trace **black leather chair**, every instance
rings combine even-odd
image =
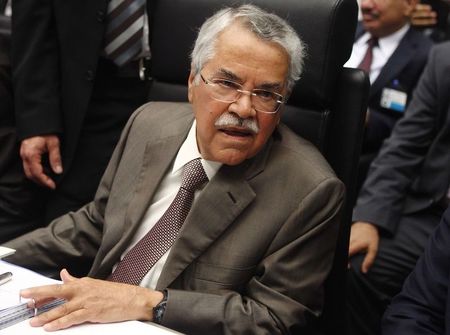
[[[357,19],[357,5],[355,0],[256,0],[252,1],[220,0],[154,0],[152,4],[152,26],[151,33],[152,67],[151,72],[153,79],[149,100],[187,101],[187,89],[186,85],[190,67],[189,55],[199,27],[213,12],[227,5],[249,2],[276,13],[290,22],[308,46],[308,56],[305,63],[305,72],[295,88],[283,113],[283,121],[297,133],[314,143],[322,152],[346,186],[348,196],[352,199],[355,188],[356,168],[360,149],[369,83],[362,71],[344,68],[343,65],[350,56]],[[344,209],[339,239],[333,269],[327,282],[324,313],[319,323],[321,331],[328,334],[344,334],[344,294],[351,209],[348,204]]]

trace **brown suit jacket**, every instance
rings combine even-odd
[[[158,282],[157,289],[168,288],[169,295],[163,325],[180,331],[195,334],[225,334],[236,333],[267,334],[290,333],[307,323],[307,319],[321,312],[323,300],[323,285],[331,266],[339,223],[339,214],[344,194],[343,185],[313,145],[295,135],[286,127],[280,125],[264,148],[254,157],[237,166],[223,166],[203,190],[190,212],[174,245]],[[66,266],[67,262],[94,261],[89,276],[106,278],[133,236],[161,181],[174,159],[192,124],[193,114],[189,104],[152,102],[142,107],[131,117],[101,182],[94,201],[78,211],[57,219],[47,228],[36,231],[20,239],[10,242],[8,246],[19,249],[11,261],[25,265]]]

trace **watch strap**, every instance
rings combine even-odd
[[[168,295],[168,292],[165,288],[164,290],[160,292],[163,293],[163,298],[153,309],[153,322],[158,323],[156,324],[161,324],[166,307]]]

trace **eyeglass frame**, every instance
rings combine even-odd
[[[231,101],[221,100],[217,98],[210,96],[214,100],[226,103],[233,103],[239,100],[243,93],[251,97],[255,96],[257,98],[257,94],[253,91],[258,91],[267,92],[276,96],[280,99],[275,100],[278,104],[277,108],[273,112],[262,111],[254,107],[255,111],[266,114],[276,114],[279,110],[282,105],[286,103],[284,96],[276,92],[271,91],[263,89],[252,89],[251,91],[245,90],[238,88],[234,89],[238,92],[237,98]],[[210,80],[205,79],[200,72],[199,75],[203,82],[211,87],[213,87],[220,84],[213,82],[214,79],[225,81],[233,84],[242,89],[243,85],[235,81],[224,78],[214,78]]]

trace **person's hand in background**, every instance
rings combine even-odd
[[[59,174],[63,173],[60,150],[60,142],[57,135],[43,135],[28,138],[23,140],[20,149],[20,155],[22,159],[24,171],[26,176],[38,184],[47,187],[51,189],[55,189],[56,185],[54,181],[46,174],[43,163],[43,157],[48,154],[49,163],[51,168],[54,173]]]
[[[427,4],[422,4],[418,3],[415,7],[411,17],[411,24],[414,26],[419,27],[432,26],[437,24],[437,13],[433,10],[431,6]]]

